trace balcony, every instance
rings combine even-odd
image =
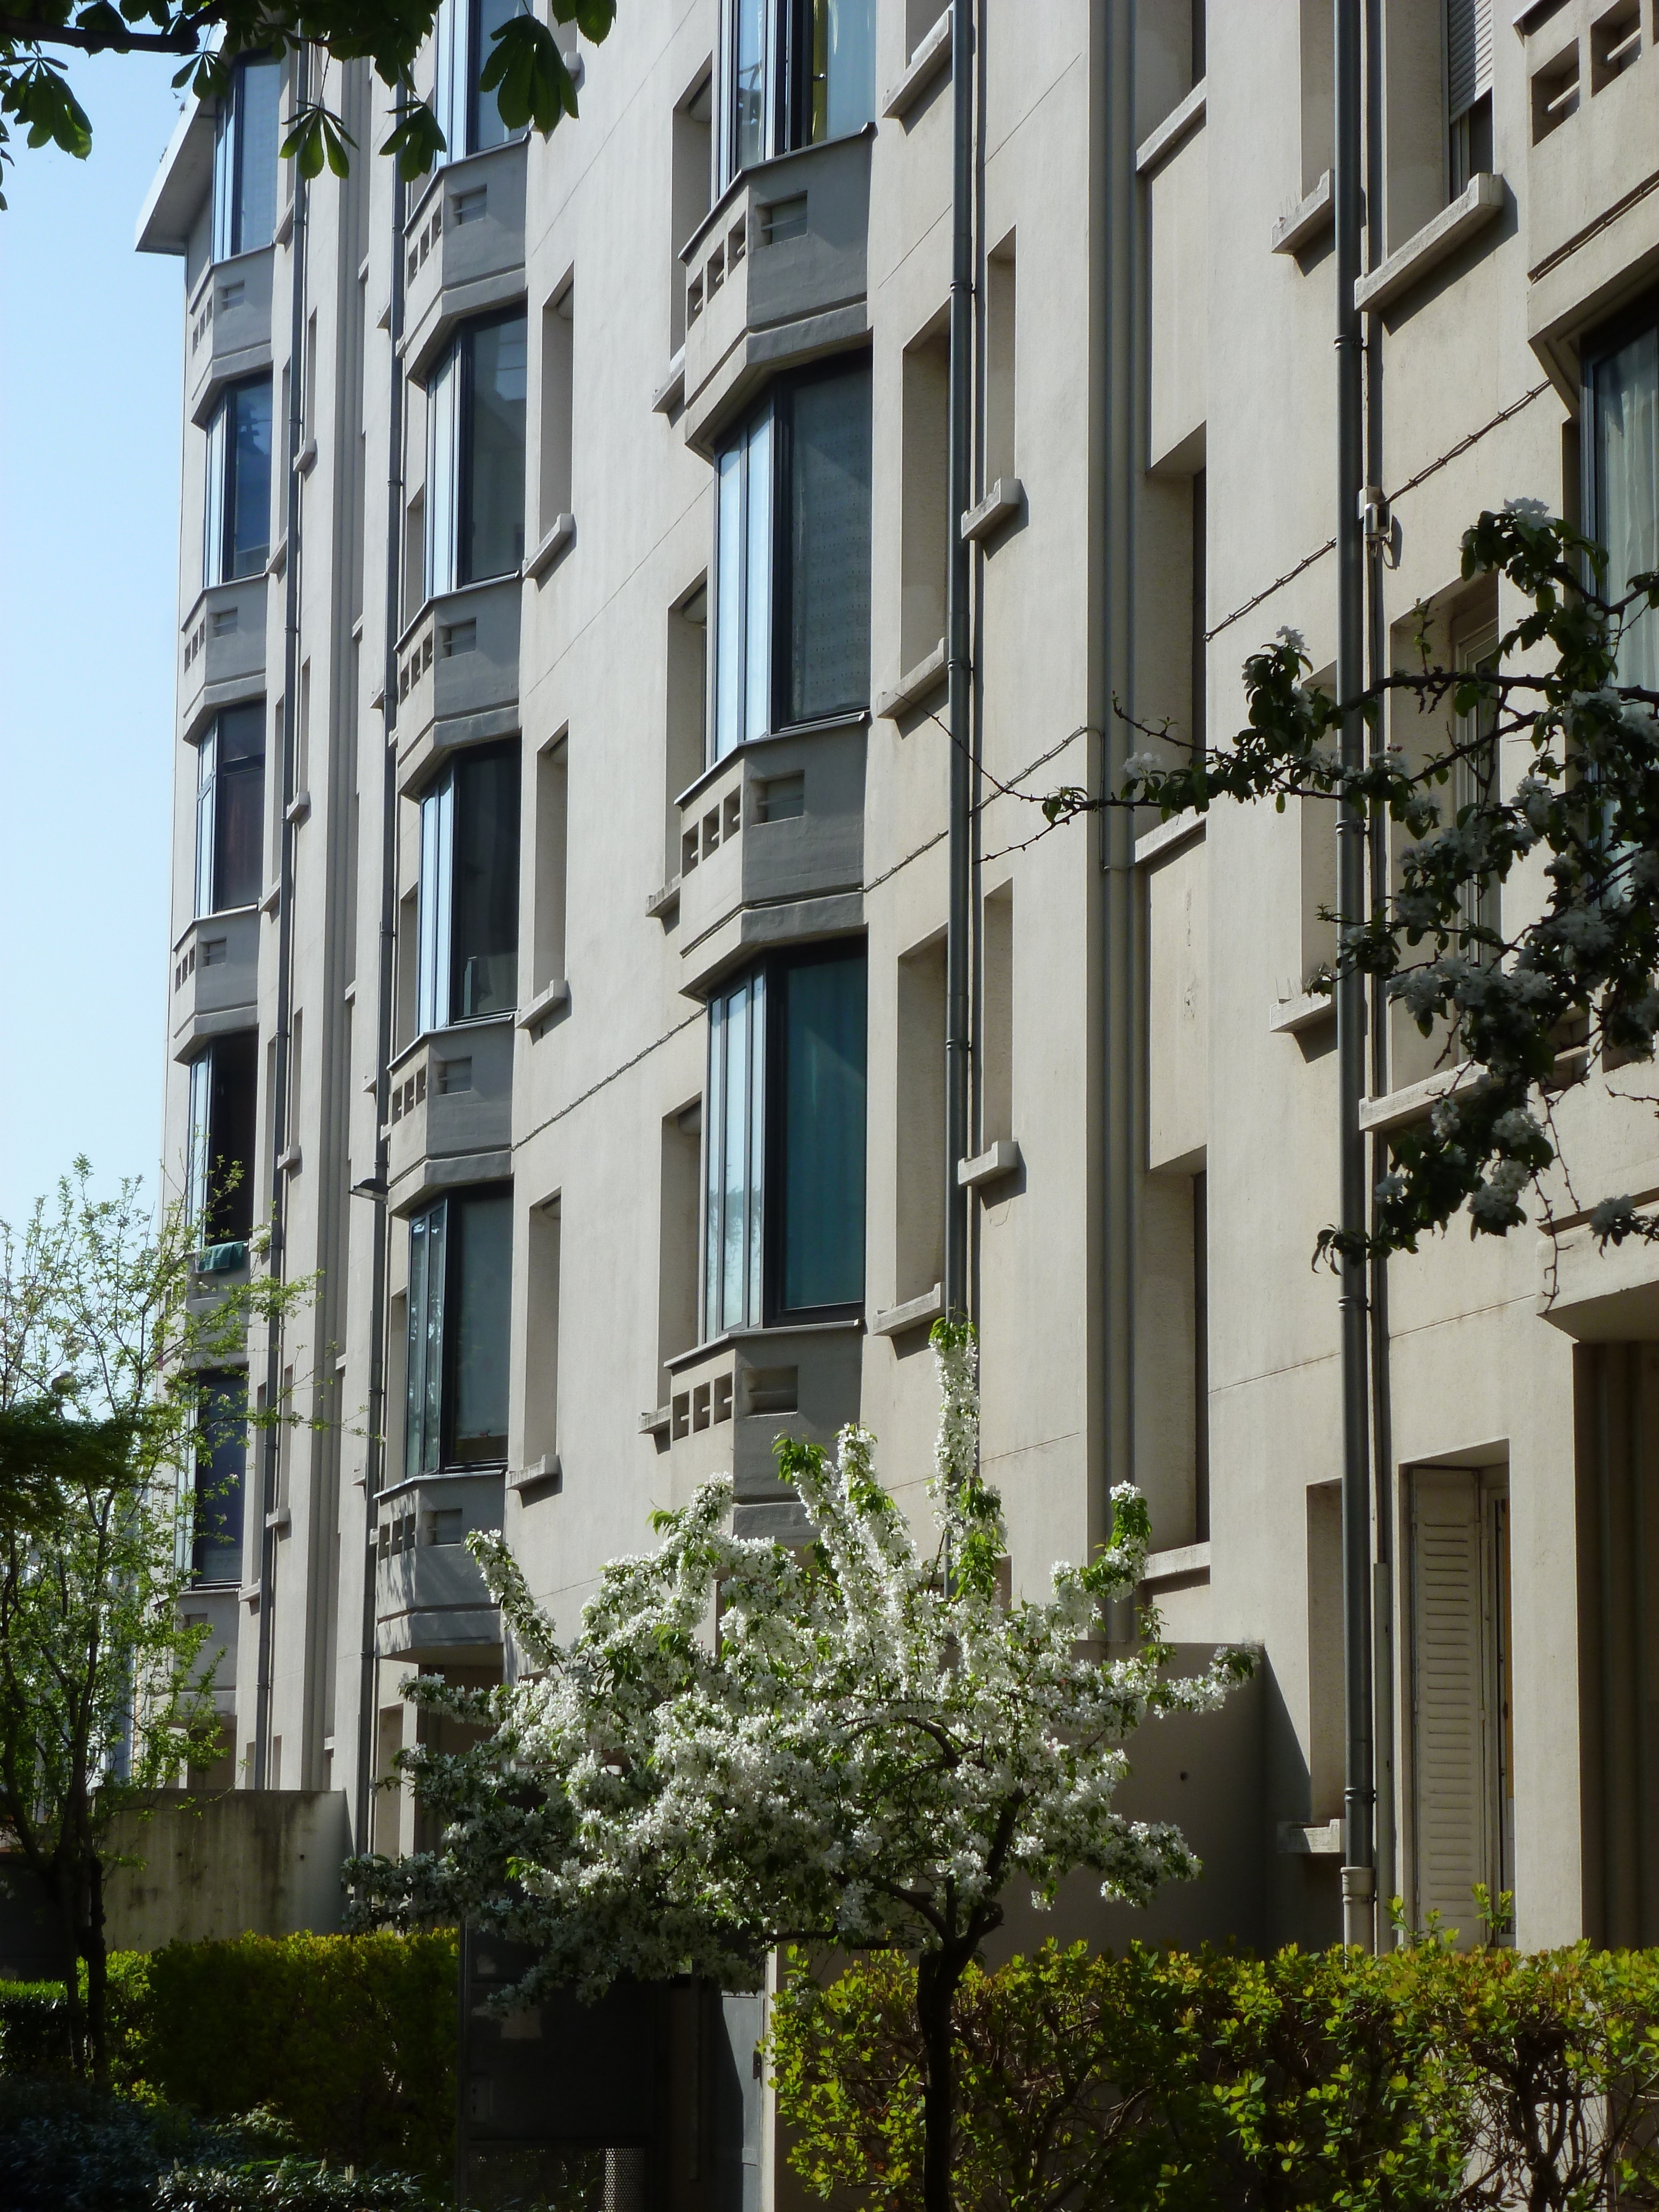
[[[271,301],[275,247],[268,246],[210,265],[204,273],[190,303],[185,374],[190,418],[198,427],[206,424],[223,386],[240,378],[270,370],[271,364]]]
[[[170,1028],[175,1060],[191,1058],[202,1042],[213,1035],[253,1026],[257,998],[259,912],[255,906],[192,920],[173,948]]]
[[[681,988],[700,994],[725,969],[786,934],[793,942],[841,933],[861,921],[866,718],[860,716],[750,743],[732,752],[690,787],[679,800]]]
[[[404,633],[398,650],[398,773],[399,791],[408,795],[425,781],[443,753],[456,744],[515,734],[519,727],[519,659],[522,586],[516,573],[507,578],[470,586],[428,602]]]
[[[1553,14],[1528,10],[1525,47],[1528,149],[1525,213],[1529,337],[1576,397],[1577,366],[1569,349],[1583,325],[1627,294],[1632,272],[1659,248],[1659,201],[1649,188],[1659,131],[1659,64],[1651,14],[1633,0],[1570,0]],[[1569,349],[1552,359],[1553,348],[1564,338]]]
[[[498,1468],[420,1476],[392,1485],[376,1499],[375,1648],[378,1657],[471,1654],[501,1645],[501,1625],[481,1571],[465,1546],[464,1537],[476,1529],[500,1530],[503,1519],[503,1472]]]
[[[181,627],[178,687],[181,729],[193,740],[205,719],[219,708],[257,694],[262,687],[265,666],[266,578],[263,574],[208,588],[199,595]]]
[[[435,1161],[469,1162],[477,1170],[453,1179],[475,1180],[509,1172],[514,1019],[511,1014],[458,1025],[423,1036],[393,1060],[390,1072],[389,1172],[395,1207],[411,1206],[445,1177],[430,1165]]]
[[[405,333],[402,344],[408,372],[418,381],[424,380],[459,320],[509,304],[524,295],[526,145],[522,138],[441,168],[416,205],[404,232]]]
[[[787,155],[741,173],[683,251],[686,283],[684,428],[688,444],[708,453],[720,426],[767,378],[780,369],[860,342],[869,328],[866,309],[870,161],[873,128],[853,137]]]
[[[805,1540],[811,1528],[793,1488],[780,1481],[773,1447],[784,1433],[829,1447],[842,1426],[860,1415],[863,1324],[848,1321],[802,1327],[741,1330],[671,1361],[672,1385],[668,1412],[669,1441],[677,1495],[715,1473],[731,1472],[735,1491],[734,1532],[739,1535],[775,1536],[791,1543]]]

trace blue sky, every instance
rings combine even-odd
[[[168,57],[77,59],[73,81],[94,124],[94,151],[84,163],[15,141],[0,221],[0,1218],[16,1222],[81,1151],[91,1157],[100,1184],[140,1174],[153,1194],[160,1146],[167,949],[167,890],[176,613],[182,263],[134,254],[135,219],[178,114]]]

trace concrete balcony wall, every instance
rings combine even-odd
[[[404,1211],[449,1181],[486,1179],[477,1170],[480,1160],[488,1160],[487,1175],[508,1173],[514,1040],[514,1018],[510,1015],[457,1025],[423,1036],[392,1062],[391,1073],[390,1170],[394,1207]],[[467,1161],[465,1174],[447,1176],[434,1163]]]
[[[518,729],[519,670],[522,587],[517,575],[469,586],[429,602],[405,632],[398,650],[398,783],[400,791],[410,794],[428,778],[443,754],[456,745],[514,734]]]
[[[684,428],[688,443],[705,452],[724,422],[773,373],[857,343],[866,330],[870,156],[873,130],[787,155],[744,172],[725,193],[682,252],[687,284]]]
[[[225,385],[270,368],[272,277],[276,248],[269,246],[213,264],[203,274],[191,303],[187,337],[185,373],[190,419],[199,427],[207,422]]]
[[[503,1474],[497,1469],[428,1475],[394,1484],[378,1500],[375,1601],[377,1654],[381,1657],[500,1645],[500,1620],[480,1570],[462,1539],[475,1530],[500,1530],[503,1518]]]
[[[450,164],[441,171],[416,204],[404,232],[405,318],[404,358],[411,375],[423,382],[459,321],[507,304],[524,293],[526,145],[521,139]]]
[[[207,719],[218,708],[258,694],[265,673],[267,580],[263,574],[204,589],[192,605],[181,628],[178,686],[180,726],[187,738],[198,738]]]
[[[677,1495],[714,1473],[731,1472],[738,1501],[738,1534],[782,1535],[789,1541],[809,1530],[792,1486],[780,1481],[773,1447],[782,1434],[830,1446],[842,1425],[860,1417],[863,1325],[854,1321],[797,1328],[782,1327],[735,1331],[713,1345],[696,1348],[672,1363],[669,1444]]]
[[[249,907],[191,921],[173,948],[170,1029],[174,1059],[191,1058],[201,1042],[215,1034],[253,1026],[256,1005],[260,916],[258,908]]]

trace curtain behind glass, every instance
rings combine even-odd
[[[874,119],[874,0],[810,0],[812,68],[809,120],[809,138],[813,143],[851,135]]]
[[[438,1468],[441,1454],[447,1200],[437,1206],[410,1221],[408,1303],[405,1474],[408,1479]]]
[[[282,65],[276,58],[260,58],[239,64],[236,86],[234,185],[235,204],[232,252],[251,252],[270,245],[274,236],[276,209]]]
[[[789,689],[787,720],[794,722],[869,703],[871,385],[867,368],[799,386],[793,395],[789,463]]]
[[[447,1025],[452,1018],[450,1002],[453,842],[454,787],[453,773],[422,799],[420,874],[418,890],[417,1025],[423,1034]]]
[[[788,1312],[858,1303],[863,1297],[866,1141],[866,958],[861,950],[856,956],[797,965],[784,971],[780,1030],[783,1059],[780,1086],[782,1107],[780,1309]]]
[[[454,1228],[458,1242],[453,1279],[457,1310],[451,1321],[453,1397],[447,1462],[463,1465],[505,1460],[507,1449],[511,1291],[512,1199],[509,1190],[456,1202]]]
[[[467,379],[460,583],[509,574],[520,568],[524,556],[526,419],[527,324],[523,314],[474,327],[466,334],[471,369]]]
[[[1596,367],[1595,376],[1596,526],[1595,534],[1607,549],[1607,595],[1613,599],[1624,596],[1631,575],[1659,568],[1659,331],[1649,329]],[[1620,683],[1650,689],[1659,685],[1659,610],[1644,609],[1626,628],[1617,670]]]
[[[212,907],[201,911],[219,911],[256,903],[261,895],[264,729],[263,704],[256,702],[227,709],[220,714],[212,744],[216,760],[212,808]]]
[[[203,1385],[197,1412],[191,1565],[196,1579],[204,1582],[240,1582],[247,1438],[246,1380],[240,1375],[227,1374],[209,1378]]]
[[[517,1002],[518,867],[520,772],[517,748],[462,757],[454,771],[453,967],[449,998],[451,1020],[512,1012]]]
[[[265,568],[270,550],[272,405],[270,380],[263,379],[234,387],[227,400],[229,414],[227,459],[228,469],[226,498],[228,578],[257,575]]]

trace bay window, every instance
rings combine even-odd
[[[417,1028],[426,1033],[459,1022],[513,1012],[517,1002],[517,956],[520,772],[517,744],[465,750],[422,799],[416,998]]]
[[[511,136],[501,118],[496,94],[480,94],[477,80],[492,49],[495,33],[514,15],[524,11],[523,0],[439,0],[433,27],[434,71],[433,109],[446,139],[446,161],[454,161],[506,143]]]
[[[215,123],[212,206],[213,233],[212,258],[216,262],[271,244],[276,214],[282,64],[274,56],[240,58],[234,66],[230,89],[220,102]]]
[[[208,425],[204,502],[204,582],[208,587],[264,572],[270,553],[272,414],[270,379],[266,375],[231,386],[223,394]]]
[[[512,1253],[512,1197],[510,1187],[489,1186],[450,1194],[410,1221],[405,1474],[410,1478],[445,1469],[506,1462]]]
[[[433,374],[428,394],[428,445],[426,499],[426,572],[429,595],[517,572],[524,559],[527,331],[526,313],[520,310],[464,325]]]
[[[258,701],[223,709],[198,745],[195,914],[203,916],[257,902],[260,896],[264,757],[264,707]]]
[[[197,1405],[191,1522],[191,1568],[195,1582],[209,1583],[240,1583],[247,1448],[246,1382],[244,1373],[228,1370],[204,1376]]]
[[[721,128],[721,174],[727,184],[744,168],[788,151],[853,134],[874,119],[874,0],[725,0],[722,40],[726,88]]]
[[[1659,304],[1653,303],[1615,329],[1608,343],[1588,364],[1587,529],[1608,551],[1604,593],[1613,600],[1625,595],[1631,576],[1659,568]],[[1618,681],[1643,688],[1659,688],[1659,610],[1644,607],[1628,613],[1619,654]]]
[[[869,686],[871,386],[867,360],[782,380],[717,456],[713,757],[721,758],[737,745],[775,730],[868,706]]]
[[[863,1299],[866,1135],[866,957],[861,943],[774,959],[722,991],[711,1001],[705,1131],[704,1336],[783,1321],[833,1317],[856,1310]]]
[[[192,1231],[204,1247],[247,1240],[252,1228],[254,1158],[257,1123],[258,1043],[256,1032],[246,1030],[215,1037],[189,1067],[189,1125],[185,1179],[185,1206]]]

